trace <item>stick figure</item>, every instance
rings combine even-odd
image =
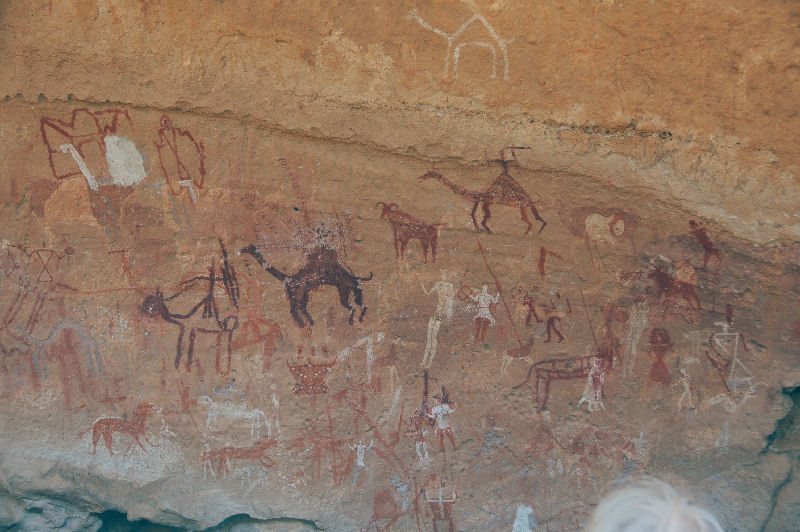
[[[422,283],[423,292],[427,295],[432,295],[435,291],[438,295],[438,300],[436,310],[429,320],[428,324],[426,348],[422,363],[422,367],[430,367],[437,350],[438,344],[438,331],[442,321],[448,321],[452,319],[453,315],[453,303],[455,292],[453,284],[447,281],[447,275],[445,270],[441,270],[441,274],[442,278],[428,291]]]
[[[475,333],[474,335],[475,341],[484,341],[489,327],[496,325],[496,320],[492,315],[490,309],[490,305],[499,303],[499,291],[495,296],[491,296],[488,292],[488,286],[483,284],[481,292],[476,295],[469,295],[470,299],[477,303],[477,313],[474,318],[475,328]]]

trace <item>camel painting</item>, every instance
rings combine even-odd
[[[363,321],[363,317],[367,309],[363,302],[363,296],[359,281],[368,281],[372,279],[372,273],[367,277],[358,277],[340,264],[336,250],[325,248],[316,248],[307,255],[305,265],[293,275],[283,273],[268,263],[253,244],[238,250],[238,254],[250,254],[260,266],[284,284],[290,307],[290,313],[300,328],[305,328],[306,322],[313,326],[314,322],[307,310],[311,292],[322,286],[334,286],[338,289],[341,305],[349,310],[349,324],[354,325],[355,306],[361,307],[359,322]],[[351,293],[354,305],[350,303]]]
[[[547,223],[539,214],[536,208],[535,203],[531,197],[508,172],[507,163],[505,159],[505,151],[501,149],[501,155],[503,167],[503,171],[488,187],[481,191],[475,191],[467,189],[447,179],[437,172],[431,170],[419,177],[420,181],[431,179],[441,182],[457,194],[473,203],[471,214],[473,225],[479,232],[484,230],[491,235],[487,222],[491,216],[490,205],[496,204],[519,208],[522,220],[527,224],[526,235],[530,232],[532,225],[525,210],[530,209],[535,219],[542,223],[539,233],[543,230]],[[480,204],[484,215],[479,227],[475,216],[476,211]]]

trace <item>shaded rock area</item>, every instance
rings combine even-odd
[[[800,301],[797,122],[799,8],[794,3],[710,2],[671,5],[617,1],[524,3],[507,0],[424,3],[82,0],[25,2],[0,2],[0,465],[0,526],[15,530],[418,530],[579,530],[604,492],[631,478],[650,474],[687,488],[732,531],[793,530],[799,517]]]

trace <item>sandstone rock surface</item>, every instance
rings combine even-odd
[[[242,530],[509,530],[516,524],[544,530],[578,530],[604,491],[629,478],[648,473],[691,488],[730,530],[791,530],[798,517],[798,466],[800,239],[796,95],[800,92],[799,9],[794,3],[740,1],[690,3],[464,1],[460,2],[161,2],[121,0],[9,1],[0,4],[0,382],[0,527],[89,530],[129,520],[193,529]]]

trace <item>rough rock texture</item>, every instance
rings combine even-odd
[[[604,492],[627,478],[649,473],[690,488],[729,530],[792,530],[799,517],[800,481],[798,468],[800,239],[796,96],[800,88],[799,8],[788,2],[454,2],[162,2],[119,0],[41,0],[0,2],[0,317],[0,526],[85,530],[126,520],[216,530],[505,529],[577,530]]]

